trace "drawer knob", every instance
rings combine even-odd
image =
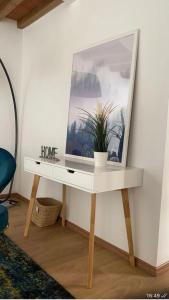
[[[73,174],[75,173],[75,171],[70,169],[67,169],[67,172]]]
[[[40,162],[38,161],[34,162],[39,165],[40,165]]]

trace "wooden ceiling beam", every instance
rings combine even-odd
[[[4,18],[14,10],[19,4],[23,2],[23,0],[4,0],[0,5],[0,20],[2,20]]]
[[[62,3],[63,3],[63,0],[48,0],[44,2],[39,4],[39,5],[34,8],[31,12],[21,19],[17,21],[17,26],[22,29],[26,27],[34,22],[40,18],[44,15],[48,13],[48,12],[56,7]]]

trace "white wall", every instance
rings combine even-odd
[[[21,81],[21,74],[22,52],[22,31],[16,29],[16,23],[13,21],[9,21],[5,20],[0,22],[0,56],[4,63],[6,67],[12,82],[16,98],[17,105],[18,109],[19,114],[20,101]],[[3,71],[2,67],[0,65],[0,125],[1,123],[0,130],[0,146],[8,150],[13,154],[14,152],[14,136],[15,134],[14,127],[15,129],[13,105],[12,100],[10,89]],[[16,183],[13,190],[15,191],[17,188]],[[8,188],[2,192],[7,192]]]
[[[169,200],[168,202],[169,196],[169,183],[168,185],[169,179],[169,109],[168,111],[168,115],[167,130],[165,148],[164,164],[163,177],[162,195],[161,202],[160,212],[159,229],[159,236],[157,258],[157,265],[160,265],[164,263],[169,261]]]
[[[32,181],[32,176],[23,172],[23,159],[24,155],[33,156],[39,155],[41,144],[54,145],[59,146],[59,153],[64,153],[68,110],[72,55],[76,50],[132,30],[138,28],[140,29],[140,40],[136,86],[134,100],[129,151],[129,164],[134,166],[143,167],[145,171],[143,187],[130,192],[133,221],[135,252],[136,256],[155,266],[157,262],[157,249],[158,241],[163,165],[165,135],[166,131],[167,110],[169,93],[168,84],[169,49],[168,36],[169,1],[165,0],[78,0],[70,6],[60,6],[24,31],[23,86],[22,96],[23,100],[22,107],[23,114],[22,143],[21,155],[22,159],[20,181],[20,193],[29,198]],[[96,235],[123,249],[128,250],[121,200],[118,192],[98,195],[96,222]],[[84,228],[89,230],[89,194],[69,188],[68,197],[68,219]],[[43,179],[39,191],[39,195],[61,197],[61,186]]]

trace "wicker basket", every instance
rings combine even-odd
[[[44,227],[55,224],[56,221],[61,211],[62,203],[54,199],[50,198],[37,198],[34,207],[32,217],[32,222],[36,224],[36,225],[40,227]]]

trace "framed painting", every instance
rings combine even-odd
[[[91,114],[95,113],[100,106],[103,107],[111,104],[114,108],[109,118],[109,127],[113,129],[108,149],[108,161],[112,164],[122,166],[126,165],[128,143],[133,94],[136,63],[138,43],[138,31],[134,31],[98,45],[94,45],[86,49],[79,51],[73,55],[73,62],[71,80],[70,98],[68,120],[66,146],[66,156],[77,157],[90,160],[94,158],[93,145],[93,138],[86,130],[84,122],[81,121],[81,110],[86,110]]]

